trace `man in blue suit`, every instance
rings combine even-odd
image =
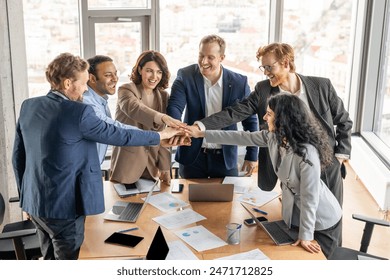
[[[46,77],[52,88],[46,96],[28,99],[23,102],[17,126],[13,154],[13,165],[17,184],[20,194],[20,203],[23,210],[29,214],[38,230],[44,259],[77,259],[84,236],[84,228],[85,216],[97,214],[104,212],[104,203],[102,178],[96,145],[97,142],[120,146],[141,145],[158,145],[160,140],[170,138],[178,132],[174,129],[169,127],[161,133],[149,131],[123,129],[107,123],[97,117],[92,107],[81,102],[83,92],[87,91],[88,71],[88,61],[64,52],[54,59],[49,65],[46,71]]]
[[[225,41],[217,35],[209,35],[202,38],[199,47],[198,64],[194,64],[179,70],[172,87],[167,109],[167,113],[172,117],[180,120],[185,109],[184,122],[191,125],[196,121],[204,118],[242,100],[249,95],[250,91],[247,81],[247,77],[224,68],[221,64],[225,56]],[[175,159],[179,164],[179,173],[182,178],[200,178],[234,176],[238,176],[238,169],[237,165],[238,155],[237,146],[231,145],[219,145],[206,143],[203,139],[193,139],[192,146],[178,147]],[[244,162],[242,169],[250,175],[257,164],[257,147],[247,147]],[[257,118],[254,114],[242,121],[243,129],[250,131],[258,130]],[[237,125],[233,124],[224,128],[226,130],[237,130]]]

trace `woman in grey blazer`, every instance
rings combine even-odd
[[[341,224],[342,210],[336,198],[320,178],[321,171],[332,162],[333,153],[325,133],[309,111],[306,105],[296,96],[288,94],[280,94],[270,98],[264,119],[268,124],[268,130],[263,130],[256,132],[207,130],[203,132],[192,132],[194,137],[205,137],[208,143],[235,144],[246,146],[255,145],[269,148],[272,164],[275,172],[281,182],[282,194],[282,215],[283,219],[289,227],[299,227],[299,232],[298,240],[292,245],[300,245],[306,250],[312,253],[316,253],[322,250],[325,256],[329,256],[338,244],[341,237]]]

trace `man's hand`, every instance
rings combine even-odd
[[[169,139],[165,139],[160,141],[160,145],[167,148],[175,146],[190,146],[192,142],[190,137],[185,135],[181,135],[183,136],[176,136],[172,137]]]
[[[242,166],[241,171],[246,171],[245,177],[246,176],[250,176],[254,173],[253,172],[257,166],[257,161],[251,161],[245,160]]]
[[[176,135],[186,135],[188,132],[189,131],[185,128],[179,128],[167,127],[163,130],[158,132],[160,135],[160,141],[162,140],[171,138]]]
[[[191,137],[198,138],[203,137],[205,136],[205,132],[201,131],[198,125],[194,124],[190,126],[187,126],[188,133]]]

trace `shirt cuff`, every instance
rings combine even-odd
[[[206,127],[205,126],[202,122],[198,121],[195,121],[194,124],[197,125],[198,125],[198,126],[202,132],[206,131]]]
[[[341,154],[335,153],[335,157],[339,159],[350,159],[350,156],[346,154]]]

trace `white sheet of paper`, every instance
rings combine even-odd
[[[171,212],[179,208],[184,207],[190,205],[186,202],[181,200],[166,192],[165,192],[154,195],[152,195],[149,199],[148,203],[152,205],[158,209],[163,212]]]
[[[216,260],[269,260],[269,259],[262,251],[258,249],[255,249],[250,251],[236,254],[228,256],[215,259]]]
[[[189,208],[181,211],[178,211],[160,216],[152,218],[154,221],[168,229],[172,229],[185,226],[199,221],[202,220],[206,219],[206,218]]]
[[[166,260],[198,260],[200,259],[180,240],[174,240],[176,241],[168,242],[169,250],[169,252],[166,258]]]
[[[234,192],[237,193],[245,193],[249,191],[255,184],[255,183],[252,177],[240,177],[230,176],[226,176],[223,181],[222,183],[225,184],[234,184]]]
[[[265,204],[278,197],[280,193],[273,191],[269,191],[271,192],[265,191],[260,190],[262,189],[256,188],[249,192],[242,195],[238,198],[238,200],[249,204],[257,206],[261,206]]]
[[[203,226],[199,225],[194,227],[188,228],[174,232],[176,235],[196,250],[198,251],[202,251],[211,249],[227,245],[227,243],[209,231]]]

